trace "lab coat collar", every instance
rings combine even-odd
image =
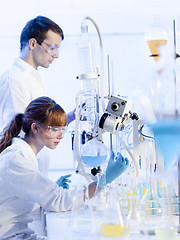
[[[29,72],[33,71],[36,71],[32,66],[20,58],[17,58],[14,63],[14,65],[15,65],[21,69],[23,71],[31,71]]]
[[[21,71],[25,72],[25,71],[30,73],[34,75],[37,79],[41,79],[42,77],[37,69],[35,69],[29,64],[20,58],[17,58],[14,63],[14,65],[20,69]]]
[[[15,137],[14,139],[13,137],[12,144],[12,148],[15,149],[22,149],[24,155],[30,157],[31,159],[31,161],[33,161],[37,168],[38,170],[38,162],[37,157],[28,143],[23,140],[23,139],[19,137]]]
[[[20,137],[15,137],[15,139],[14,137],[12,141],[13,145],[20,146],[22,146],[22,149],[26,149],[26,152],[27,150],[29,154],[34,155],[35,158],[35,154],[29,144]]]

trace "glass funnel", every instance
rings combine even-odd
[[[150,125],[154,133],[155,138],[157,143],[157,146],[164,159],[164,165],[165,169],[168,169],[174,167],[172,166],[177,166],[179,154],[180,154],[180,120],[179,118],[175,118],[173,119],[168,119],[160,120]]]

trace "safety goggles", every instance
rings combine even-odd
[[[46,130],[42,129],[40,125],[41,130],[45,133],[45,134],[51,138],[58,138],[56,137],[61,136],[65,134],[67,130],[67,126],[62,127],[58,126],[48,126]]]
[[[54,44],[49,44],[44,41],[40,44],[46,52],[51,56],[53,56],[59,54],[60,48],[61,47]],[[46,46],[45,48],[43,45],[44,43]]]

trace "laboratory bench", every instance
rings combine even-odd
[[[47,232],[48,240],[60,240],[58,239],[65,240],[90,240],[94,239],[99,240],[119,240],[117,239],[126,240],[137,240],[135,239],[142,240],[160,240],[154,235],[144,235],[140,233],[138,234],[133,234],[128,236],[110,237],[104,237],[100,231],[100,229],[98,225],[96,225],[96,228],[94,232],[91,228],[91,224],[87,225],[87,222],[84,222],[85,229],[81,227],[77,230],[72,230],[70,223],[71,212],[56,213],[52,212],[48,212],[47,214],[46,212]],[[165,238],[161,238],[161,240],[173,240],[180,239],[180,234],[177,234],[175,238],[171,238],[167,239]]]
[[[138,239],[139,240],[165,240],[180,239],[180,233],[177,234],[175,238],[165,238],[163,237],[158,239],[156,235],[147,235],[139,233],[116,237],[104,237],[100,230],[100,222],[95,218],[87,218],[87,213],[85,218],[81,218],[83,219],[78,220],[79,227],[74,227],[72,224],[72,218],[76,215],[72,215],[72,211],[68,211],[66,212],[45,212],[46,220],[46,228],[47,232],[48,240],[60,240],[58,239],[65,240],[90,240],[94,239],[101,240],[112,240],[119,239],[123,240],[127,239],[132,240]],[[71,179],[74,186],[84,182],[84,177],[74,174],[74,170],[72,168],[71,170],[57,171],[51,171],[48,177],[54,181],[58,179],[62,175],[71,173],[72,175]],[[177,215],[174,220],[176,223],[176,227],[178,224],[179,218]]]

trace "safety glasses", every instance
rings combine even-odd
[[[62,126],[64,127],[58,126],[48,126],[46,130],[43,129],[40,125],[41,124],[38,124],[40,128],[45,134],[51,138],[56,138],[60,136],[60,137],[64,135],[65,134],[67,130],[67,126]]]
[[[44,41],[41,43],[39,43],[42,48],[51,56],[53,56],[59,54],[61,47],[54,44],[49,44]],[[45,45],[46,46],[43,45],[44,43]]]

